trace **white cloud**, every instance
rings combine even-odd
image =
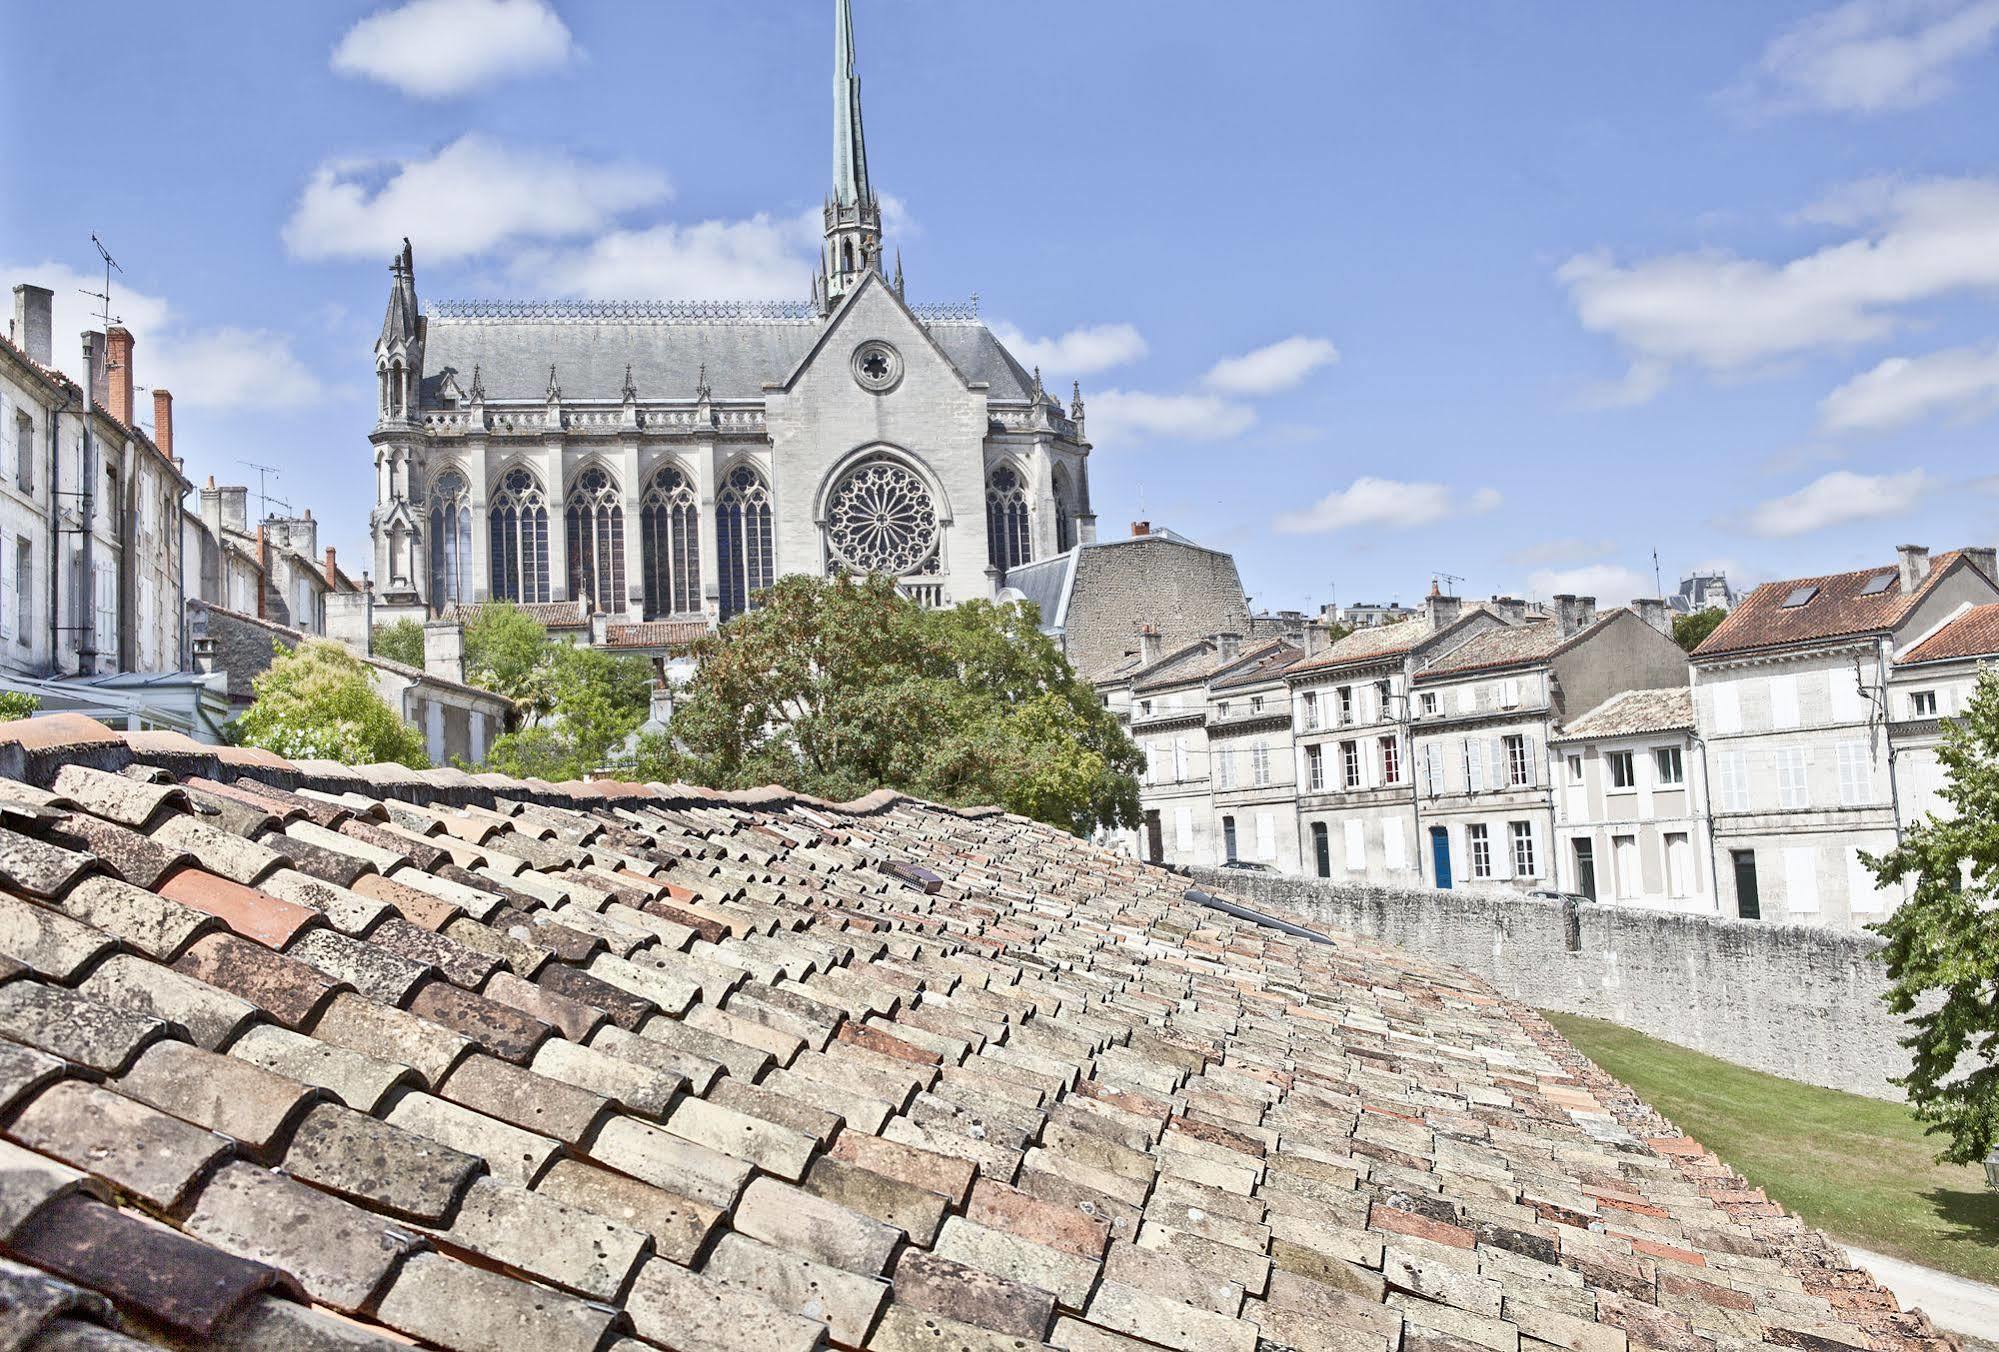
[[[1031,338],[1011,324],[1000,322],[993,324],[993,334],[1023,364],[1045,368],[1050,378],[1085,375],[1136,361],[1146,355],[1148,345],[1133,324],[1118,323],[1079,327],[1054,338]]]
[[[1529,594],[1544,598],[1560,595],[1588,596],[1596,598],[1601,607],[1622,606],[1635,597],[1656,596],[1657,588],[1652,576],[1622,565],[1607,563],[1600,563],[1568,569],[1541,569],[1531,574],[1528,581]]]
[[[426,158],[391,161],[331,161],[316,168],[282,234],[291,253],[306,259],[389,257],[406,235],[417,242],[419,261],[451,261],[491,251],[502,245],[576,237],[600,231],[621,213],[666,199],[670,188],[663,174],[639,166],[589,163],[564,154],[517,148],[471,132]]]
[[[1849,522],[1891,516],[1907,510],[1919,500],[1929,483],[1923,469],[1913,469],[1896,475],[1865,475],[1842,470],[1826,474],[1793,494],[1767,501],[1751,509],[1745,525],[1755,534],[1767,537],[1790,537]]]
[[[518,282],[550,295],[610,300],[648,298],[747,300],[808,297],[817,257],[791,220],[760,214],[747,220],[702,222],[690,225],[668,223],[642,229],[614,231],[576,248],[531,250],[516,258],[510,270]]]
[[[293,352],[289,336],[272,330],[235,328],[191,329],[181,324],[167,300],[127,287],[114,274],[112,313],[134,336],[133,372],[141,388],[168,388],[178,405],[224,409],[258,406],[295,407],[313,403],[325,394],[325,387]],[[53,292],[53,364],[75,379],[82,368],[80,333],[103,328],[96,301],[82,292],[103,290],[103,275],[45,261],[35,265],[0,264],[0,275],[47,287]],[[142,395],[134,400],[139,421],[150,422],[150,400]]]
[[[1304,510],[1278,514],[1272,526],[1277,532],[1293,534],[1330,532],[1360,526],[1411,528],[1433,524],[1455,515],[1491,511],[1503,501],[1497,489],[1482,487],[1463,500],[1448,486],[1436,483],[1406,482],[1363,476],[1344,489],[1334,491]]]
[[[1776,37],[1765,50],[1743,93],[1753,102],[1776,112],[1803,109],[1866,113],[1908,108],[1931,102],[1954,87],[1952,67],[1985,52],[1999,32],[1999,0],[1850,0],[1809,16]]]
[[[545,0],[409,0],[405,4],[364,17],[345,34],[332,53],[331,66],[336,73],[380,81],[416,98],[441,98],[464,94],[502,79],[566,65],[577,53],[569,29]]]
[[[1238,396],[1265,396],[1295,387],[1314,371],[1339,361],[1339,352],[1328,340],[1295,335],[1237,357],[1225,359],[1215,364],[1207,374],[1204,382],[1208,388],[1224,394]]]
[[[1833,390],[1820,404],[1821,425],[1829,432],[1886,430],[1946,412],[1971,420],[1999,409],[1999,344],[1943,350],[1916,357],[1891,357]]]
[[[1999,179],[1964,178],[1871,184],[1820,205],[1821,218],[1864,228],[1858,236],[1778,264],[1709,249],[1620,264],[1602,252],[1574,256],[1556,271],[1584,328],[1616,338],[1634,361],[1625,382],[1634,400],[1657,392],[1670,368],[1687,362],[1715,372],[1737,372],[1798,353],[1880,339],[1902,327],[1901,307],[1957,291],[1999,288]]]
[[[1244,405],[1204,394],[1164,394],[1110,389],[1091,395],[1088,406],[1090,440],[1101,446],[1112,446],[1146,436],[1191,440],[1201,439],[1224,440],[1239,436],[1255,424],[1256,411]]]

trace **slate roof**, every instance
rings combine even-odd
[[[1971,658],[1999,654],[1999,602],[1969,608],[1913,648],[1896,659],[1898,665],[1940,660]]]
[[[1692,730],[1695,726],[1691,688],[1685,685],[1665,688],[1622,691],[1565,725],[1556,741],[1575,741],[1667,731]]]
[[[1962,556],[1961,551],[1947,551],[1932,558],[1928,574],[1912,593],[1904,594],[1896,581],[1874,595],[1861,594],[1882,574],[1898,572],[1895,561],[1863,570],[1762,584],[1749,593],[1693,652],[1696,659],[1739,652],[1887,632],[1899,625]],[[1783,604],[1797,589],[1815,587],[1816,594],[1802,605],[1788,607]]]
[[[1,726],[0,988],[0,1343],[36,1352],[182,1347],[347,1352],[415,1344],[464,1352],[806,1352],[829,1345],[886,1352],[1379,1350],[1932,1349],[1949,1346],[1849,1262],[1477,979],[1358,939],[1285,930],[1209,908],[1179,878],[1023,819],[878,795],[844,806],[795,797],[287,761],[63,716]]]
[[[765,383],[785,380],[818,340],[825,323],[820,319],[623,317],[607,319],[462,317],[431,312],[426,319],[423,401],[435,407],[446,372],[454,374],[460,387],[469,389],[477,365],[488,401],[543,401],[552,363],[565,401],[621,402],[627,364],[641,401],[692,399],[704,375],[715,399],[762,402]],[[941,320],[926,325],[928,333],[968,381],[989,383],[991,400],[1024,403],[1033,398],[1034,381],[982,322]]]

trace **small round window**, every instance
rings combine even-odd
[[[885,393],[895,388],[903,375],[903,363],[900,353],[888,343],[878,340],[869,340],[855,349],[852,361],[855,378],[863,388],[876,393]]]

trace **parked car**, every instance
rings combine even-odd
[[[1272,873],[1276,871],[1272,866],[1264,863],[1240,859],[1232,859],[1221,863],[1221,868],[1255,872]]]

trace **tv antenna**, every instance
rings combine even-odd
[[[1433,588],[1441,585],[1450,587],[1454,589],[1444,593],[1448,595],[1457,595],[1455,588],[1466,580],[1463,576],[1451,574],[1447,572],[1438,571],[1433,573]]]
[[[269,505],[274,502],[288,511],[292,508],[288,501],[270,496],[267,491],[267,477],[282,477],[280,468],[240,459],[238,463],[257,471],[259,476],[258,495],[260,506],[259,521],[269,519]]]
[[[1656,594],[1665,597],[1658,553],[1655,547],[1652,552],[1652,560],[1654,565]]]
[[[98,300],[100,304],[98,317],[103,327],[107,330],[113,325],[122,322],[119,316],[111,314],[111,273],[115,270],[122,275],[122,267],[108,251],[96,234],[92,233],[90,238],[104,265],[104,289],[100,292],[91,291],[86,288],[78,288],[81,293]]]

